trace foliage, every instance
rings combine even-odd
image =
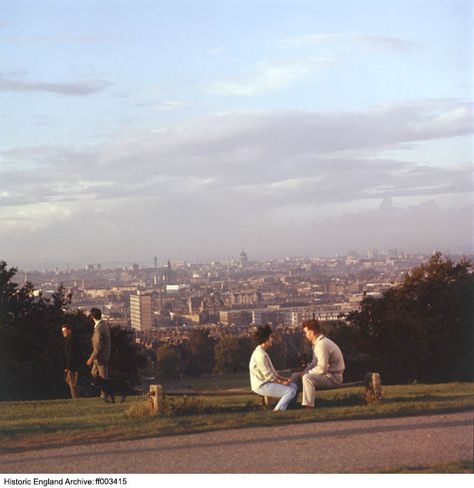
[[[331,327],[326,335],[338,345],[343,353],[345,365],[344,382],[349,382],[361,380],[365,374],[373,369],[371,362],[371,356],[362,350],[360,346],[360,332],[354,327],[349,327],[344,322],[340,321]],[[309,341],[305,341],[305,349],[309,348],[309,354],[312,354]]]
[[[214,372],[221,374],[230,373],[234,373],[248,369],[248,365],[252,351],[252,346],[250,338],[243,336],[238,337],[230,335],[222,334],[218,340],[215,347],[215,361]]]
[[[474,377],[472,357],[474,324],[474,276],[470,271],[470,262],[462,261],[456,265],[449,259],[444,259],[440,253],[435,253],[428,262],[412,270],[402,284],[385,292],[380,300],[368,297],[363,300],[361,310],[349,315],[348,321],[356,330],[356,342],[360,349],[369,359],[368,363],[373,369],[381,372],[384,382],[417,381],[427,382],[461,380],[471,381]]]
[[[287,343],[283,339],[282,335],[278,330],[274,330],[272,334],[273,340],[272,346],[267,352],[271,358],[272,362],[277,370],[285,369],[287,367],[288,347]]]
[[[191,361],[185,372],[185,374],[195,375],[208,374],[212,372],[215,362],[215,355],[214,351],[215,343],[214,339],[210,336],[210,332],[206,330],[199,330],[195,329],[189,333],[188,344],[191,357]]]
[[[64,319],[64,308],[70,301],[70,297],[66,296],[61,287],[49,299],[34,293],[33,287],[29,282],[20,288],[12,280],[17,271],[14,267],[8,269],[5,261],[0,263],[0,399],[54,397],[64,386],[63,348],[60,325]]]
[[[112,347],[110,365],[110,373],[112,381],[117,389],[131,390],[132,385],[140,383],[139,372],[147,364],[147,358],[146,351],[140,346],[135,343],[132,331],[114,325],[111,329],[111,337]]]
[[[175,378],[180,375],[181,370],[179,356],[177,352],[169,345],[163,345],[158,348],[157,352],[156,367],[157,376],[161,379]]]
[[[200,398],[192,397],[187,397],[166,397],[164,404],[163,415],[166,417],[189,415],[194,415],[213,414],[219,412],[220,409],[218,405],[206,401]]]
[[[71,295],[66,295],[62,286],[48,298],[36,292],[31,282],[19,287],[13,280],[17,270],[9,267],[2,261],[0,265],[0,400],[52,398],[68,396],[69,392],[64,380],[64,348],[61,325],[67,323],[71,325],[79,341],[83,365],[79,373],[81,394],[87,394],[90,390],[90,369],[84,364],[91,350],[92,323],[81,311],[71,312],[66,309],[71,301]],[[137,368],[144,364],[142,353],[126,331],[113,327],[111,331],[112,335],[112,346],[111,369],[112,375],[117,383],[134,382],[137,378]]]

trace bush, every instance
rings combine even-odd
[[[219,407],[201,399],[194,397],[188,397],[184,396],[182,397],[165,397],[163,411],[163,415],[168,417],[179,416],[208,414],[217,413],[221,410]]]

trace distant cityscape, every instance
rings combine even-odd
[[[401,282],[412,268],[429,259],[430,255],[401,252],[396,249],[381,251],[372,249],[363,255],[351,250],[346,255],[327,258],[289,257],[277,260],[253,261],[243,249],[238,259],[226,262],[194,263],[170,260],[163,266],[155,256],[152,267],[134,265],[111,269],[96,263],[84,265],[81,269],[30,271],[19,270],[15,278],[19,284],[29,281],[33,284],[37,293],[47,297],[61,286],[72,295],[71,309],[87,310],[93,307],[100,307],[110,324],[133,329],[138,341],[148,342],[157,340],[180,341],[193,328],[209,328],[217,335],[223,330],[241,332],[250,326],[270,323],[275,327],[298,328],[305,319],[316,318],[327,323],[342,320],[352,311],[358,310],[364,296],[381,297],[383,292]],[[450,255],[454,262],[464,257],[472,261],[474,255]]]

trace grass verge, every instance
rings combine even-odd
[[[383,471],[381,473],[386,474],[390,473],[395,474],[472,474],[474,471],[474,465],[473,460],[462,460],[462,461],[431,466],[404,467]]]
[[[198,414],[186,415],[184,409],[172,411],[171,416],[158,418],[147,415],[143,404],[147,401],[144,397],[128,398],[126,402],[113,405],[104,403],[97,399],[61,400],[26,402],[0,402],[0,452],[62,446],[72,444],[124,440],[171,435],[176,435],[234,428],[265,426],[275,426],[284,424],[421,415],[462,411],[474,409],[474,383],[450,383],[449,384],[384,386],[384,400],[382,404],[365,406],[362,401],[361,388],[320,392],[315,410],[295,410],[274,413],[261,410],[260,399],[257,395],[237,397],[211,397],[199,399],[205,407],[201,411],[194,409]],[[208,381],[203,387],[209,387]]]

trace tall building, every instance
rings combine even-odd
[[[240,267],[246,266],[248,263],[248,259],[247,255],[243,249],[239,257],[239,263]]]
[[[146,295],[137,291],[137,295],[130,295],[130,309],[131,327],[140,331],[147,331],[151,330],[153,325],[152,304],[152,299],[151,295]]]
[[[368,258],[373,259],[377,257],[378,255],[378,250],[374,249],[369,249],[367,254]]]
[[[167,283],[170,284],[172,283],[172,267],[170,259],[169,258],[167,265]]]

